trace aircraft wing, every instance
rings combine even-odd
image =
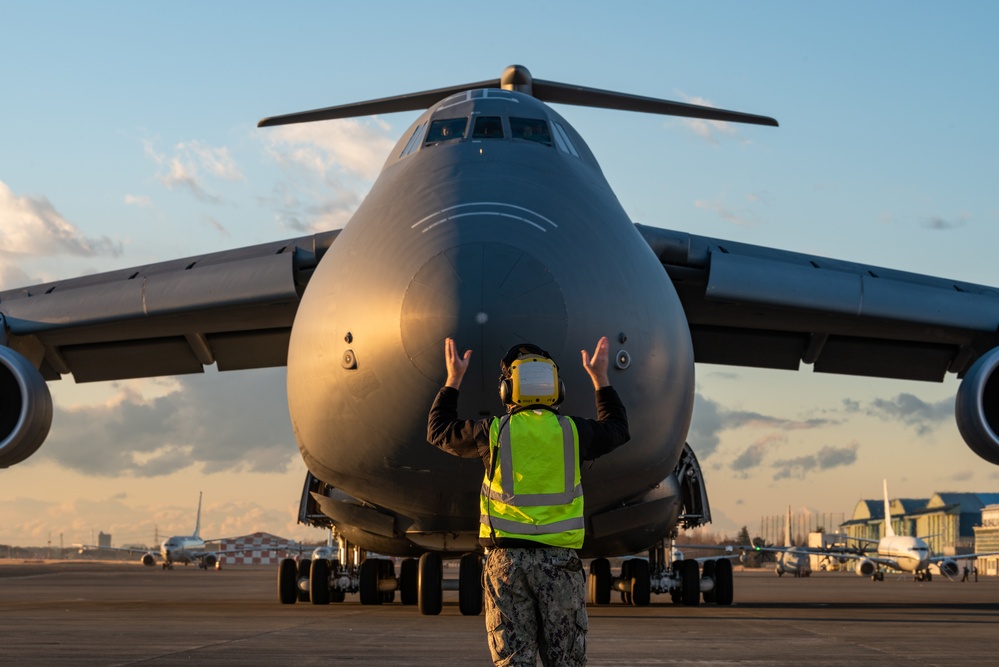
[[[144,549],[125,547],[117,547],[81,544],[74,544],[73,546],[78,549],[81,553],[85,551],[115,551],[136,554],[154,553],[159,558],[159,553],[157,549]]]
[[[962,375],[977,358],[999,344],[999,290],[994,288],[695,235],[637,224],[636,228],[651,247],[675,285],[688,319],[696,362],[795,370],[803,361],[819,372],[941,382],[948,371]]]
[[[308,236],[0,292],[0,345],[5,325],[8,330],[7,345],[33,361],[47,381],[71,373],[77,382],[83,382],[203,372],[204,366],[215,363],[220,371],[285,365],[290,331],[301,294],[319,260],[338,235],[339,230]]]
[[[987,552],[967,554],[957,554],[952,556],[940,555],[931,556],[929,560],[932,563],[938,563],[947,560],[952,560],[956,561],[963,560],[975,560],[979,558],[999,555],[999,551],[995,551],[991,552]]]

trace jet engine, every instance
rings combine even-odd
[[[207,569],[214,568],[217,566],[218,562],[217,556],[214,554],[208,554],[203,558],[204,567]]]
[[[967,372],[957,391],[955,410],[957,425],[964,440],[975,453],[991,463],[999,465],[999,375],[995,372],[999,364],[999,348],[994,348],[977,360]]]
[[[948,578],[952,578],[959,573],[959,566],[956,560],[951,559],[947,559],[937,563],[941,575],[947,576]]]
[[[858,576],[872,576],[876,570],[876,564],[872,561],[866,558],[863,558],[857,561],[856,572]]]
[[[143,565],[148,567],[152,567],[156,565],[156,554],[153,552],[148,552],[141,557],[140,561]]]
[[[42,375],[27,358],[10,348],[0,345],[0,468],[6,468],[18,463],[32,455],[44,441],[49,431],[53,412],[51,396]]]

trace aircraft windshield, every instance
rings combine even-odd
[[[514,139],[522,139],[539,143],[550,146],[552,141],[547,122],[541,119],[518,118],[512,117],[510,119],[511,133]]]
[[[473,139],[488,138],[503,138],[504,135],[501,116],[481,116],[476,118],[472,135]]]
[[[467,118],[457,118],[453,119],[440,119],[432,121],[427,134],[426,143],[430,144],[458,140],[463,138],[467,122]]]

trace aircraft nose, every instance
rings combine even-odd
[[[497,242],[472,242],[450,248],[431,258],[415,275],[406,292],[401,312],[401,335],[407,354],[422,373],[435,382],[441,380],[444,337],[453,337],[462,350],[470,348],[475,351],[465,381],[479,379],[490,392],[495,389],[499,360],[512,345],[525,341],[532,342],[555,355],[564,348],[567,329],[566,305],[562,289],[542,260],[523,249]]]

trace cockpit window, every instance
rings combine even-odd
[[[578,153],[564,129],[559,123],[553,121],[554,137],[558,148],[563,151],[569,153],[575,157],[579,157]]]
[[[426,127],[426,122],[419,125],[414,131],[402,152],[401,152],[400,157],[408,155],[420,144],[423,133]]]
[[[427,134],[426,143],[430,144],[458,140],[463,138],[467,122],[467,118],[458,118],[454,119],[440,119],[432,121]]]
[[[511,134],[513,138],[537,142],[546,145],[552,145],[552,140],[546,120],[536,119],[520,118],[510,117]]]
[[[478,116],[475,121],[472,138],[474,139],[489,138],[503,138],[503,129],[501,117],[497,116]]]

